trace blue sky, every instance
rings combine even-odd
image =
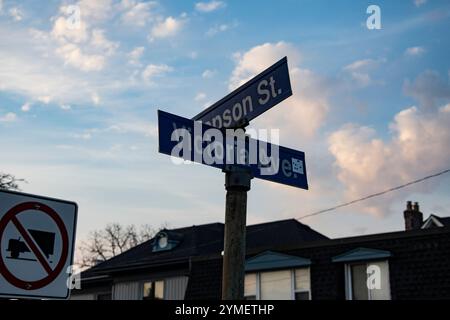
[[[288,56],[294,95],[254,121],[251,128],[280,128],[282,145],[305,151],[310,184],[309,192],[255,180],[249,195],[248,222],[253,223],[296,217],[404,183],[448,168],[450,161],[450,61],[450,41],[447,35],[450,25],[450,4],[446,1],[430,0],[372,1],[151,1],[126,0],[70,1],[4,1],[0,2],[0,121],[1,170],[28,180],[21,188],[28,192],[76,201],[79,205],[79,239],[110,222],[178,226],[224,221],[224,177],[220,171],[202,166],[174,166],[168,157],[157,153],[157,108],[190,118],[223,96],[238,84],[261,71],[283,56]],[[303,220],[317,230],[334,237],[403,229],[402,212],[406,200],[420,201],[424,214],[450,215],[449,178],[444,176],[397,192],[328,214]],[[381,8],[381,31],[366,28],[367,8],[372,3]],[[80,25],[70,25],[70,5],[80,8]]]

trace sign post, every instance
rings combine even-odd
[[[302,152],[260,141],[246,136],[244,129],[250,121],[292,95],[286,56],[285,57],[190,120],[158,110],[159,152],[221,169],[225,174],[226,199],[224,241],[222,287],[222,300],[240,300],[244,298],[246,229],[247,193],[250,189],[252,178],[263,179],[308,190],[305,160],[305,154]],[[237,136],[235,132],[240,131],[238,139],[241,143],[229,139],[228,130],[233,130],[233,137]],[[240,154],[244,154],[244,162],[237,160]]]
[[[222,287],[222,300],[242,300],[244,291],[245,269],[246,225],[247,201],[247,193],[250,189],[252,176],[250,169],[236,166],[231,166],[228,168],[224,169],[225,175],[226,201],[225,218],[224,245]]]

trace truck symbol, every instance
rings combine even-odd
[[[48,260],[51,254],[52,256],[54,252],[55,233],[43,231],[38,230],[28,229],[28,231]],[[30,252],[30,250],[25,242],[20,240],[20,236],[19,239],[10,239],[8,243],[8,247],[6,251],[10,253],[10,258],[15,259],[19,259],[20,254],[23,253]],[[31,260],[30,258],[25,260]]]

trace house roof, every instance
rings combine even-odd
[[[349,251],[339,255],[332,258],[332,262],[345,262],[360,261],[365,260],[363,261],[385,258],[391,257],[391,252],[384,250],[380,250],[368,248],[361,248],[361,247]]]
[[[450,226],[450,217],[441,217],[439,218],[441,222],[444,226]]]
[[[436,215],[432,214],[430,214],[430,215],[424,222],[422,226],[422,228],[429,228],[434,226],[435,227],[450,226],[450,217],[440,217]]]
[[[245,272],[254,271],[272,270],[279,269],[292,268],[309,266],[311,264],[311,260],[296,256],[293,256],[281,253],[269,251],[266,251],[256,256],[246,260],[245,267]]]
[[[206,256],[214,254],[219,254],[223,250],[224,224],[220,223],[214,223],[168,230],[164,232],[175,233],[181,238],[181,243],[172,250],[168,251],[155,252],[152,250],[153,246],[153,239],[145,242],[119,255],[97,265],[87,270],[82,273],[82,278],[88,278],[102,274],[124,269],[137,268],[145,266],[174,263],[184,260],[194,256]],[[303,242],[328,239],[327,237],[294,219],[290,219],[248,226],[247,231],[246,244],[247,250],[252,249],[276,247],[282,245],[297,245]]]

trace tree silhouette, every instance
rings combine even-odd
[[[23,179],[19,179],[17,178],[13,175],[0,172],[0,189],[7,190],[20,190],[19,187],[19,183],[22,182],[27,182]]]
[[[88,268],[94,266],[99,263],[107,260],[132,248],[133,247],[154,237],[158,231],[166,227],[166,223],[157,230],[146,224],[139,227],[139,229],[134,225],[124,226],[118,223],[113,223],[107,225],[104,229],[92,231],[89,235],[87,240],[83,241],[77,248],[77,257],[76,265],[82,269]]]

